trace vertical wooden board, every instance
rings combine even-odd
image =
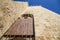
[[[17,35],[22,36],[26,35],[24,36],[33,35],[33,18],[31,18],[23,19],[23,18],[21,19],[16,20],[16,21],[10,28],[4,35],[15,35],[16,36]]]
[[[33,18],[28,18],[27,22],[28,20],[27,24],[29,24],[27,26],[28,30],[28,34],[26,35],[35,35],[33,34],[34,32],[34,28],[33,24],[34,26],[33,22]]]

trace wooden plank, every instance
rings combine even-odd
[[[16,21],[12,26],[6,33],[5,35],[33,35],[33,20],[34,19],[30,18],[25,19],[24,18],[20,19],[16,20]]]

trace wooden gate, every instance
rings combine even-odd
[[[35,40],[35,33],[34,22],[34,18],[32,14],[24,14],[23,13],[22,18],[18,18],[16,21],[11,27],[4,35],[5,38],[6,36],[6,39],[10,40]],[[9,38],[8,39],[8,37],[9,37]],[[21,39],[21,38],[22,38],[23,39]]]

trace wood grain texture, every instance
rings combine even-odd
[[[33,20],[34,19],[30,18],[25,19],[24,18],[20,19],[16,20],[16,21],[12,26],[6,33],[5,35],[33,35]]]

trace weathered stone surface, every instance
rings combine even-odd
[[[7,1],[0,0],[0,5],[1,3],[0,8],[0,38],[6,31],[6,29],[7,31],[12,24],[12,22],[13,24],[15,20],[19,17],[25,12],[28,13],[35,15],[34,16],[35,26],[35,30],[36,40],[60,40],[60,15],[57,14],[47,9],[40,6],[34,6],[36,7],[32,6],[34,7],[28,7],[28,8],[27,7],[27,3],[26,5],[23,1],[23,3],[21,2],[17,2],[17,3],[13,1],[9,0],[10,1],[5,0]],[[24,10],[26,7],[27,9],[25,10]],[[23,10],[25,11],[23,12],[22,13]],[[21,14],[20,15],[20,13],[21,13]]]
[[[60,40],[60,15],[57,14],[43,7],[39,6],[32,6],[28,8],[26,12],[27,13],[33,14],[34,16],[35,26],[35,30],[36,40]]]
[[[0,0],[0,37],[9,29],[12,24],[12,22],[13,24],[15,20],[19,17],[20,13],[22,13],[28,6],[27,2],[17,2],[9,0]]]

